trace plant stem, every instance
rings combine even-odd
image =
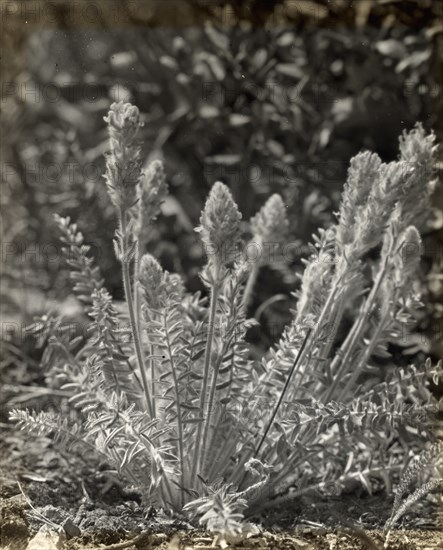
[[[276,405],[269,421],[258,446],[256,447],[255,451],[247,453],[246,458],[240,463],[244,463],[252,456],[254,459],[258,455],[262,447],[273,424],[284,397],[291,381],[296,368],[299,364],[306,348],[312,329],[308,329],[299,351],[292,365],[289,373]],[[240,482],[239,487],[244,483],[247,473],[245,472]]]
[[[167,477],[163,476],[161,483],[163,483],[166,492],[169,499],[169,504],[163,493],[163,503],[166,505],[173,505],[174,500],[173,497],[169,481]]]
[[[351,280],[346,281],[347,270],[347,265],[342,260],[337,269],[337,273],[333,280],[331,289],[325,303],[322,308],[320,315],[316,323],[316,327],[313,333],[313,337],[309,347],[310,357],[313,361],[311,369],[315,369],[318,363],[318,359],[321,357],[327,358],[329,351],[332,346],[332,341],[337,331],[339,322],[342,314],[343,306]],[[324,327],[330,326],[332,320],[333,333],[328,335],[328,340],[326,348],[327,352],[325,355],[325,350],[322,346],[322,342],[321,338]],[[301,378],[296,389],[300,387],[307,369],[301,373]],[[316,356],[312,357],[317,346],[317,352]],[[317,340],[313,340],[317,335],[321,336]],[[295,398],[295,395],[291,395],[290,398]]]
[[[213,282],[211,290],[210,310],[204,360],[204,371],[202,387],[200,398],[200,410],[203,417],[198,427],[196,442],[196,448],[194,458],[194,463],[191,476],[191,482],[194,483],[196,475],[199,470],[201,462],[201,453],[202,431],[205,420],[204,416],[206,395],[208,386],[211,357],[214,333],[214,327],[216,316],[217,303],[220,290],[220,283],[219,279],[220,267],[215,263]],[[209,422],[209,418],[206,420]]]
[[[374,303],[384,276],[386,272],[387,262],[387,258],[379,271],[376,279],[369,295],[366,300],[362,309],[350,332],[345,340],[331,365],[331,371],[334,377],[333,382],[328,389],[322,401],[326,404],[332,397],[334,392],[346,373],[346,368],[352,365],[350,359],[357,343],[360,339],[370,313],[371,313]],[[334,368],[341,359],[340,366],[335,374],[332,372]]]
[[[150,357],[149,361],[151,373],[151,396],[152,402],[153,418],[156,418],[156,411],[155,390],[155,379],[154,381],[155,373],[155,362],[153,356],[154,358],[154,347],[151,343],[150,346]]]
[[[139,327],[137,323],[137,319],[135,314],[131,286],[129,266],[129,262],[125,257],[127,250],[127,235],[126,212],[122,210],[120,212],[122,243],[122,258],[120,259],[122,267],[123,282],[126,300],[128,307],[130,321],[136,355],[146,399],[149,412],[152,418],[154,418],[152,405],[149,393],[149,389],[144,362],[143,352],[141,347]]]
[[[330,312],[331,307],[340,300],[340,294],[346,286],[340,287],[340,283],[344,278],[345,274],[343,273],[336,278],[330,291],[327,299],[322,309],[320,316],[318,320],[316,329],[309,329],[306,335],[299,352],[291,369],[297,368],[296,376],[299,371],[307,351],[309,351],[311,356],[314,348],[316,334],[318,334],[322,325]],[[257,384],[250,395],[250,399],[254,398],[263,383],[267,383],[272,375],[273,371],[270,370],[261,376]],[[249,457],[257,455],[251,451],[245,458],[244,463]],[[289,378],[294,378],[294,373],[293,371]],[[285,392],[289,386],[288,380],[286,385]],[[241,483],[246,479],[244,474]]]
[[[208,403],[204,414],[203,419],[207,419],[206,424],[204,421],[204,427],[202,439],[201,464],[204,471],[204,467],[207,449],[207,443],[210,424],[210,420],[212,417],[212,410],[216,388],[218,372],[219,370],[220,363],[221,362],[217,361],[214,371]],[[202,470],[202,475],[204,472]]]
[[[137,242],[136,253],[134,260],[134,273],[133,278],[134,300],[134,308],[137,322],[137,326],[140,327],[140,291],[138,287],[139,264],[140,252],[140,247]]]
[[[344,306],[346,299],[346,295],[337,302],[337,312],[332,311],[330,318],[331,320],[324,326],[331,327],[326,336],[325,342],[319,341],[319,348],[316,357],[313,358],[312,368],[313,372],[318,366],[319,360],[322,359],[327,360],[333,345],[336,340],[336,336],[344,313]],[[304,373],[305,375],[305,370],[300,381],[300,386],[302,383]]]
[[[243,296],[243,305],[246,309],[249,305],[252,299],[253,291],[258,275],[260,267],[260,260],[255,261],[251,270],[248,277]]]
[[[357,379],[373,352],[377,344],[380,335],[384,328],[388,313],[386,313],[380,321],[375,332],[372,337],[371,341],[366,348],[361,358],[354,369],[351,376],[347,382],[345,386],[341,391],[336,401],[340,401],[346,396],[352,385]]]
[[[226,442],[231,442],[224,446],[219,446],[208,473],[208,479],[212,479],[215,475],[223,477],[224,472],[217,470],[219,464],[224,465],[228,463],[228,459],[232,454],[237,444],[237,440],[234,438],[231,439],[234,429],[235,424],[229,428],[229,429],[226,435]]]
[[[255,457],[259,454],[260,450],[266,439],[267,435],[269,431],[272,426],[276,416],[290,383],[295,370],[302,356],[310,335],[312,329],[308,329],[304,340],[295,360],[294,361],[278,401],[270,420],[259,444],[255,451],[253,456]]]
[[[209,419],[212,418],[212,410],[216,391],[218,374],[224,357],[225,350],[229,349],[231,339],[229,338],[225,341],[220,353],[215,362],[209,399],[205,415],[203,416],[209,420],[204,426],[202,450],[202,458],[201,463],[204,468],[207,451],[209,431],[210,431],[210,423]],[[216,424],[212,437],[216,436],[216,428],[219,422]],[[231,364],[231,384],[232,382],[232,374],[234,366]],[[204,469],[201,473],[204,474]],[[220,415],[219,421],[221,419]],[[211,437],[210,441],[212,441]]]
[[[140,291],[138,284],[137,278],[139,270],[139,264],[141,253],[144,247],[142,243],[141,236],[139,236],[136,249],[136,254],[134,262],[134,305],[138,329],[141,335],[141,314]],[[153,418],[157,417],[156,416],[155,389],[154,375],[155,377],[155,362],[153,358],[154,354],[154,346],[150,344],[150,357],[148,361],[148,368],[151,372],[151,401]]]
[[[305,346],[302,354],[297,356],[297,360],[301,365],[301,361],[304,357],[305,352],[313,346],[315,336],[319,331],[319,327],[322,326],[323,322],[334,302],[337,297],[340,298],[340,289],[339,284],[341,281],[342,277],[339,277],[335,282],[324,305],[317,323],[317,329],[308,331],[312,337],[310,337],[309,346]],[[250,399],[256,395],[263,383],[267,384],[273,373],[272,368],[261,376],[257,384],[251,393]]]
[[[224,447],[220,446],[218,449],[216,454],[213,459],[213,462],[208,473],[209,480],[213,475],[215,467],[216,468],[223,453],[228,447],[228,457],[230,456],[232,451],[229,451],[229,448],[233,445],[228,445]],[[215,437],[223,418],[225,418],[227,406],[227,403],[225,403],[220,414],[212,437]],[[225,441],[229,441],[233,432],[234,427],[236,427],[237,423],[230,425],[227,435],[225,433]],[[230,384],[227,396],[225,396],[230,398],[232,387],[232,382],[234,365],[232,364],[230,374]],[[222,361],[223,355],[221,355],[219,359],[220,363]],[[217,473],[221,476],[221,471]],[[235,360],[233,356],[232,362]]]
[[[180,396],[177,376],[174,359],[170,343],[169,334],[166,328],[167,326],[166,313],[164,310],[163,315],[167,349],[174,384],[177,413],[177,429],[180,464],[180,472],[182,483],[182,487],[184,487],[184,453],[183,442],[184,438],[182,422]],[[180,493],[181,505],[183,506],[184,493],[183,495],[183,488]]]

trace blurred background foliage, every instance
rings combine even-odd
[[[244,2],[171,0],[166,2],[153,1],[35,2],[13,2],[4,10],[2,48],[3,187],[4,297],[12,312],[18,306],[21,321],[66,296],[67,280],[62,269],[53,214],[67,215],[77,222],[100,263],[109,289],[117,299],[122,297],[119,268],[111,247],[116,220],[102,179],[107,138],[103,117],[114,99],[135,102],[144,116],[143,151],[146,166],[156,157],[165,160],[170,192],[149,245],[167,270],[183,273],[190,291],[202,288],[197,274],[205,258],[194,230],[210,186],[218,179],[228,184],[247,221],[273,192],[282,193],[291,224],[292,257],[288,265],[267,266],[261,272],[251,313],[268,298],[272,303],[262,317],[268,328],[264,343],[270,344],[290,317],[288,300],[271,300],[278,292],[287,295],[298,285],[296,276],[303,268],[300,258],[307,255],[310,235],[331,222],[338,205],[350,157],[365,148],[378,152],[385,162],[397,157],[399,134],[419,121],[441,134],[438,124],[441,115],[442,3],[427,1],[337,1],[249,0]],[[428,229],[426,270],[429,283],[424,293],[436,304],[442,297],[440,221],[433,217]],[[432,305],[433,322],[423,321],[427,331],[441,332],[441,310]],[[75,305],[64,303],[64,312],[75,314]]]

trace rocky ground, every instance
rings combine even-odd
[[[1,548],[13,550],[83,550],[90,549],[115,550],[127,548],[173,550],[213,548],[218,543],[210,534],[193,529],[185,522],[169,517],[163,511],[142,509],[136,495],[124,492],[116,480],[70,452],[61,453],[54,451],[48,439],[30,440],[3,423],[1,450]],[[259,534],[241,541],[229,541],[228,548],[259,549],[347,550],[352,549],[382,549],[386,540],[382,528],[390,514],[392,499],[381,492],[371,496],[356,493],[338,498],[298,500],[253,519],[261,526]],[[431,495],[405,515],[397,530],[391,533],[387,548],[407,550],[443,548],[442,509],[437,505],[438,496]]]

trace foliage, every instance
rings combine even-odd
[[[130,104],[114,103],[107,118],[111,147],[106,159],[106,184],[119,219],[114,241],[115,254],[121,266],[127,308],[118,311],[89,258],[81,235],[68,219],[58,218],[76,292],[93,320],[84,342],[54,330],[59,320],[48,318],[40,329],[49,333],[47,354],[48,380],[70,393],[69,403],[76,412],[72,420],[62,414],[14,410],[10,416],[31,433],[52,434],[62,443],[96,450],[126,481],[142,493],[146,502],[192,516],[223,536],[243,533],[242,520],[297,485],[301,494],[334,484],[338,488],[356,476],[369,492],[378,478],[389,487],[398,465],[397,452],[405,446],[419,447],[432,436],[432,419],[439,406],[428,387],[428,377],[438,381],[442,375],[441,364],[402,368],[389,361],[388,344],[407,339],[420,304],[415,285],[421,250],[420,227],[429,207],[435,136],[426,134],[421,125],[401,136],[399,160],[384,164],[375,153],[362,153],[352,159],[336,224],[320,233],[306,263],[292,323],[287,326],[279,343],[258,361],[249,352],[245,336],[251,322],[246,317],[244,292],[256,277],[241,234],[241,214],[227,186],[215,182],[204,207],[198,229],[209,260],[200,275],[210,300],[187,292],[181,278],[164,270],[152,255],[141,252],[139,245],[140,228],[149,228],[167,191],[159,165],[144,175],[139,158],[138,132],[142,126],[138,109]],[[250,223],[255,245],[264,247],[267,239],[279,240],[288,225],[281,197],[272,197]],[[348,307],[356,312],[349,323]]]
[[[121,297],[117,266],[107,236],[115,224],[114,210],[100,182],[103,165],[101,158],[107,142],[101,118],[114,98],[135,101],[144,117],[142,161],[147,165],[154,158],[167,157],[171,180],[171,195],[151,237],[150,248],[169,270],[181,272],[194,291],[199,287],[198,273],[204,259],[192,230],[209,189],[217,179],[226,183],[247,219],[255,213],[270,193],[281,193],[290,213],[291,230],[304,247],[317,227],[333,224],[332,210],[336,209],[349,158],[363,148],[375,150],[387,161],[395,157],[397,134],[418,119],[433,125],[433,102],[439,95],[432,67],[432,49],[440,14],[437,7],[371,2],[360,3],[334,2],[291,3],[251,1],[237,6],[235,2],[187,2],[174,2],[184,13],[165,10],[159,1],[145,11],[125,0],[116,12],[109,1],[95,3],[104,20],[79,28],[81,6],[72,5],[72,18],[58,5],[45,0],[43,10],[58,28],[53,31],[31,27],[32,21],[11,26],[11,40],[19,40],[29,28],[28,49],[22,57],[27,60],[14,86],[7,86],[5,116],[7,183],[2,198],[6,203],[6,242],[13,242],[16,249],[53,245],[53,212],[73,218],[94,241],[95,250],[101,251],[100,265],[112,296]],[[66,291],[56,265],[41,254],[37,266],[28,255],[23,276],[26,286],[42,286],[53,294]],[[257,304],[287,283],[294,285],[293,270],[286,270],[278,277],[263,270],[266,284],[258,285]],[[11,282],[19,277],[11,261],[11,275]],[[8,61],[20,47],[13,43]],[[122,26],[116,25],[115,15],[122,17]],[[41,92],[34,101],[33,89]],[[299,268],[299,255],[292,260]]]

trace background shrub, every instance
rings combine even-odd
[[[99,16],[87,24],[83,15],[60,3],[44,3],[47,17],[29,17],[28,33],[11,14],[6,36],[4,103],[6,144],[4,152],[5,211],[4,241],[11,244],[5,266],[10,311],[26,317],[36,309],[35,291],[42,290],[47,298],[64,296],[67,278],[60,271],[59,255],[50,256],[56,244],[52,215],[55,211],[78,221],[86,235],[93,236],[92,248],[99,257],[107,284],[115,298],[123,298],[109,235],[116,221],[101,175],[104,167],[102,155],[107,146],[103,117],[113,99],[131,100],[140,107],[145,124],[142,134],[144,166],[154,158],[165,158],[171,193],[148,246],[166,268],[183,274],[190,290],[201,288],[198,272],[203,263],[202,249],[193,230],[210,187],[217,179],[227,183],[245,218],[252,216],[272,192],[281,193],[288,208],[291,238],[299,246],[289,268],[273,265],[262,270],[251,312],[267,298],[294,290],[312,232],[333,223],[349,159],[360,150],[371,149],[388,162],[396,156],[398,134],[421,119],[426,129],[436,126],[440,101],[439,4],[427,2],[382,3],[253,1],[237,3],[180,0],[167,5],[154,1],[142,8],[140,3],[95,2]],[[274,341],[272,326],[283,326],[289,319],[287,302],[275,301],[262,315],[269,341]],[[430,270],[430,295],[437,300],[443,293],[438,267]],[[21,63],[12,63],[7,50],[23,52]],[[425,246],[433,257],[441,242],[433,240],[429,246]],[[27,307],[20,287],[33,295]],[[440,320],[435,320],[433,332],[438,335]]]

